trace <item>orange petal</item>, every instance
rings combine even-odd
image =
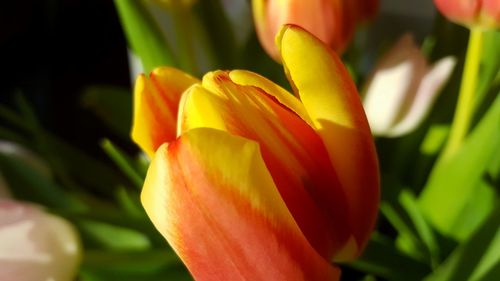
[[[137,79],[134,91],[134,114],[132,132],[132,139],[151,157],[156,150],[162,143],[174,140],[176,135],[176,125],[178,106],[181,95],[188,87],[198,82],[198,80],[176,69],[168,67],[155,68],[151,73],[149,81],[144,75],[140,75]]]
[[[196,280],[339,280],[339,270],[331,265],[312,248],[294,221],[278,192],[261,156],[258,143],[213,129],[202,128],[189,131],[172,143],[160,147],[150,166],[141,197],[145,209],[156,227],[182,259]]]
[[[279,53],[274,42],[275,37],[283,24],[293,24],[301,26],[319,38],[325,43],[331,45],[337,52],[342,52],[352,36],[356,19],[356,14],[354,9],[346,9],[352,1],[336,0],[317,0],[313,1],[295,0],[252,0],[254,20],[256,27],[257,34],[262,45],[268,54],[276,60],[279,60]]]
[[[379,185],[378,164],[373,141],[363,108],[355,86],[338,56],[318,39],[301,28],[297,26],[288,25],[283,28],[277,40],[287,76],[295,91],[302,101],[313,122],[315,128],[325,144],[330,158],[337,173],[348,200],[350,221],[357,250],[350,253],[343,253],[339,259],[347,259],[356,256],[367,242],[375,222],[379,199]]]
[[[250,71],[242,70],[232,70],[229,74],[231,80],[235,83],[242,86],[253,86],[259,88],[270,95],[274,96],[280,103],[288,108],[293,111],[309,124],[313,124],[307,112],[302,104],[299,99],[294,96],[289,92],[273,82],[266,78],[260,75]]]
[[[228,72],[219,71],[206,74],[202,83],[204,88],[195,86],[186,93],[181,119],[184,123],[180,126],[184,132],[193,128],[206,127],[223,130],[255,141],[260,144],[265,162],[284,200],[298,224],[315,249],[325,257],[330,258],[348,239],[349,231],[346,199],[335,172],[331,165],[326,148],[317,133],[297,114],[276,100],[277,93],[271,95],[256,87],[234,84]]]

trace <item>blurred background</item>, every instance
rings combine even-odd
[[[0,92],[1,103],[12,107],[14,95],[23,94],[33,106],[36,114],[44,127],[94,153],[101,153],[96,144],[101,137],[112,137],[99,120],[82,99],[83,94],[92,90],[94,86],[111,85],[125,91],[130,91],[131,81],[129,71],[126,41],[113,1],[85,0],[26,0],[22,1],[3,1],[0,5],[0,53],[1,59]],[[412,31],[420,41],[430,30],[436,12],[431,0],[412,1],[382,0],[379,14],[370,27],[358,33],[358,39],[375,56],[380,47],[407,31]],[[258,46],[251,22],[247,22],[246,30]],[[250,19],[247,14],[241,21]],[[373,64],[368,62],[366,69]]]
[[[83,106],[82,95],[94,85],[112,85],[130,91],[130,78],[128,68],[126,43],[114,5],[113,1],[85,0],[30,0],[26,1],[3,1],[0,5],[0,53],[1,59],[0,92],[2,104],[12,106],[14,95],[23,94],[32,105],[38,118],[45,128],[94,153],[100,151],[96,144],[105,134],[101,123],[96,116]]]
[[[139,194],[148,163],[130,139],[133,82],[139,69],[134,65],[115,4],[116,0],[26,0],[22,1],[0,1],[0,140],[7,139],[23,145],[38,154],[50,171],[48,177],[24,166],[0,153],[0,174],[6,178],[15,197],[45,205],[53,212],[71,221],[79,231],[85,250],[79,278],[84,281],[190,280],[189,275],[179,260],[152,226],[139,201]],[[479,250],[477,256],[464,254],[459,247],[490,213],[491,209],[499,210],[497,196],[499,181],[500,161],[492,161],[491,169],[483,165],[468,185],[480,184],[488,191],[475,195],[473,207],[479,206],[478,213],[469,212],[466,205],[468,233],[460,238],[442,235],[414,213],[413,196],[405,202],[399,195],[418,194],[424,187],[446,137],[456,102],[468,36],[467,28],[449,22],[437,14],[432,0],[380,0],[380,11],[370,25],[359,26],[351,48],[343,56],[358,86],[363,85],[378,59],[405,32],[413,32],[420,50],[432,63],[450,54],[458,59],[449,83],[444,88],[428,118],[414,131],[399,138],[379,137],[376,141],[382,172],[382,209],[372,243],[358,263],[343,267],[343,280],[422,280],[423,276],[434,275],[429,280],[460,280],[452,277],[471,275],[480,259],[490,245],[464,244]],[[198,76],[208,70],[240,68],[253,70],[287,87],[282,67],[269,58],[260,45],[253,27],[249,0],[199,0],[194,9],[198,23],[211,27],[220,24],[213,18],[210,3],[224,2],[231,25],[222,30],[208,29],[205,37],[193,35],[210,54],[198,61],[199,65],[192,73]],[[495,99],[500,88],[499,75],[500,58],[493,47],[500,42],[500,33],[492,30],[487,36],[484,60],[492,61],[480,81],[481,91],[485,93],[472,122],[475,126]],[[481,141],[489,138],[488,132],[479,136],[467,158],[483,148]],[[158,20],[166,33],[177,34],[168,18]],[[448,277],[432,273],[441,267],[453,269]],[[227,48],[220,36],[231,36],[233,48]],[[451,253],[457,253],[459,262],[445,264]],[[470,163],[471,169],[486,161],[486,157]],[[493,236],[481,239],[490,243],[497,231],[489,229]],[[176,42],[173,53],[178,54],[182,42]],[[450,172],[466,171],[470,168],[461,166]],[[160,9],[151,9],[150,14],[160,13]],[[449,173],[444,172],[442,178],[449,178]],[[180,65],[185,71],[190,65]],[[498,226],[497,219],[490,226]],[[174,35],[165,40],[176,40]]]

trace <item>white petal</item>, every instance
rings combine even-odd
[[[404,34],[384,56],[379,61],[372,76],[369,80],[366,92],[364,96],[363,103],[373,135],[386,135],[387,133],[401,117],[401,112],[407,100],[413,98],[417,91],[418,85],[426,70],[426,61],[420,51],[415,44],[411,34]]]
[[[34,205],[25,204],[10,200],[0,199],[0,280],[33,281],[73,281],[81,258],[79,239],[73,227],[63,219],[44,212]]]
[[[404,118],[389,131],[388,135],[394,137],[402,135],[412,131],[420,124],[429,112],[432,105],[443,87],[451,75],[457,60],[453,57],[445,57],[434,64],[434,65],[427,73],[421,83],[414,100]]]
[[[378,70],[370,84],[363,102],[364,108],[373,134],[378,135],[382,135],[390,129],[399,113],[399,109],[404,101],[406,92],[408,91],[411,83],[411,77],[413,76],[412,65],[410,62],[404,62],[393,67],[385,69]]]

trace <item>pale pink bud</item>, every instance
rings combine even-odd
[[[429,65],[425,57],[415,43],[411,35],[405,34],[379,61],[367,84],[363,102],[370,126],[373,134],[378,136],[397,137],[408,133],[416,129],[426,116],[440,91],[451,74],[456,62],[453,57],[447,57],[438,61],[433,65]]]
[[[0,281],[74,281],[81,258],[80,243],[75,229],[65,219],[46,213],[36,206],[0,198]]]

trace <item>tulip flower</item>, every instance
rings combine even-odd
[[[478,27],[487,29],[498,28],[500,27],[500,0],[471,0],[467,1],[457,0],[434,0],[434,2],[440,12],[452,21],[456,22],[469,27]]]
[[[192,78],[168,68],[156,69],[149,80],[142,76],[138,78],[133,133],[140,146],[154,154],[140,198],[147,213],[156,227],[182,259],[196,280],[339,280],[339,269],[331,265],[330,260],[343,261],[357,257],[366,245],[375,222],[379,198],[378,164],[371,135],[356,88],[337,55],[318,39],[298,26],[284,26],[277,39],[283,63],[295,96],[258,74],[241,70],[211,72],[190,86]],[[171,116],[177,109],[165,104],[142,102],[144,95],[170,93],[177,99],[181,84],[185,86],[178,110],[177,139],[166,134],[172,130]],[[154,87],[157,74],[169,71],[170,75],[159,88]],[[138,132],[139,127],[149,129]]]
[[[157,148],[165,142],[173,141],[176,137],[176,129],[178,105],[182,94],[185,89],[199,81],[199,80],[176,69],[164,67],[155,69],[150,75],[148,80],[143,74],[136,79],[134,98],[134,121],[132,131],[132,139],[151,157]]]
[[[355,28],[356,23],[360,22],[372,17],[376,12],[378,8],[378,0],[312,0],[308,1],[298,0],[253,0],[252,2],[255,25],[258,37],[263,47],[268,54],[279,62],[279,52],[274,43],[274,39],[283,24],[294,24],[302,27],[312,33],[339,53],[342,53],[352,38]]]
[[[378,63],[367,84],[363,102],[370,126],[373,134],[378,136],[395,137],[409,133],[416,129],[430,110],[441,89],[451,75],[456,62],[453,57],[446,57],[438,61],[433,65],[429,65],[425,57],[410,35],[405,33]]]
[[[46,213],[35,206],[6,199],[0,199],[0,280],[33,281],[74,281],[81,258],[79,240],[75,230],[68,222],[59,217]]]

